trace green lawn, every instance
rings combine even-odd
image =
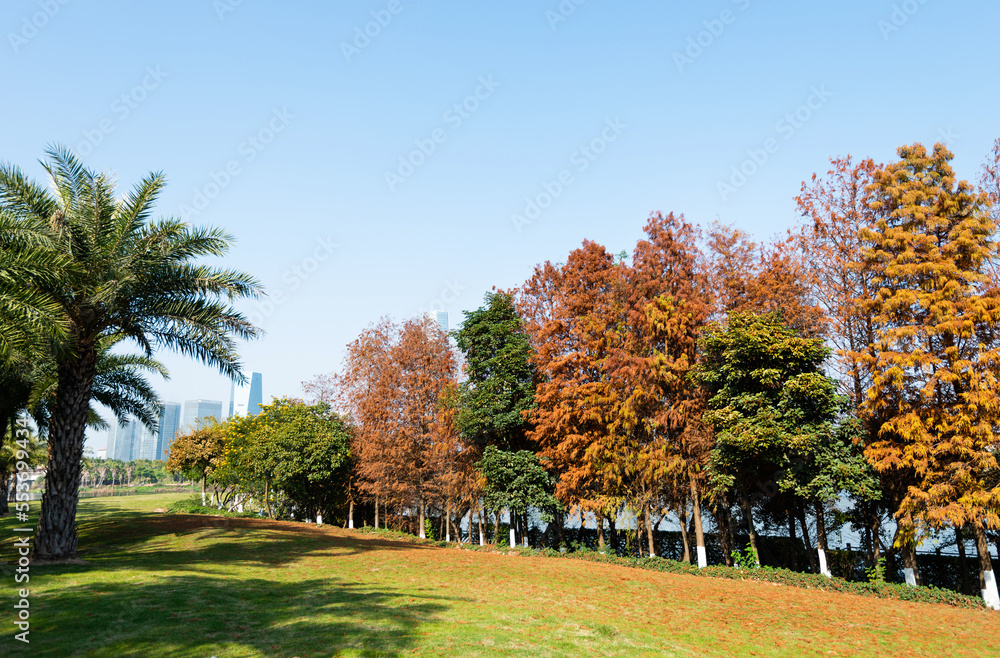
[[[995,639],[1000,631],[1000,613],[869,598],[766,584],[666,574],[573,560],[511,556],[395,542],[329,527],[156,512],[182,497],[162,494],[86,500],[80,504],[81,554],[88,565],[34,567],[31,572],[31,645],[14,642],[13,605],[17,587],[11,567],[14,519],[0,519],[4,588],[0,655],[65,656],[329,656],[384,655],[677,656],[924,655],[973,656],[1000,655]]]

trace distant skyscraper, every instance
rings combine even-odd
[[[113,440],[109,440],[109,445],[106,458],[124,461],[129,461],[138,458],[140,450],[142,427],[138,422],[130,418],[123,424],[116,424],[113,429]]]
[[[157,459],[156,455],[156,451],[158,444],[158,432],[151,432],[144,426],[138,423],[137,436],[137,446],[133,445],[133,452],[132,459],[136,459],[153,460]]]
[[[181,431],[189,431],[197,429],[205,425],[204,419],[208,417],[213,417],[218,420],[222,420],[222,401],[200,400],[189,400],[184,403],[182,424]]]
[[[261,410],[260,406],[263,400],[262,387],[262,377],[261,373],[253,372],[251,376],[251,380],[247,404],[246,413],[251,416],[255,416],[260,414]]]
[[[428,313],[428,317],[437,323],[443,333],[448,334],[448,313],[445,311],[436,310],[438,311],[431,311]]]
[[[180,428],[181,414],[181,404],[173,402],[165,402],[160,415],[156,446],[156,455],[153,459],[164,461],[168,458],[166,454],[175,438]]]

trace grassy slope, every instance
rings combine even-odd
[[[427,547],[352,534],[339,529],[312,525],[155,513],[178,496],[158,495],[88,500],[81,504],[81,547],[88,566],[39,566],[32,570],[32,642],[24,656],[228,656],[433,655],[636,655],[677,656],[922,655],[975,656],[1000,655],[994,640],[1000,630],[1000,614],[821,592],[766,584],[664,574],[571,560],[528,558]],[[13,574],[4,566],[5,604],[0,611],[0,655],[17,655],[22,648],[12,638]],[[2,559],[10,561],[11,518],[1,519]]]

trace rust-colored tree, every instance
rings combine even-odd
[[[452,425],[439,423],[440,400],[445,390],[455,383],[455,363],[446,337],[430,319],[410,319],[399,326],[386,319],[364,332],[348,348],[344,370],[340,377],[342,406],[349,412],[355,427],[356,486],[378,506],[390,506],[404,514],[419,536],[424,537],[427,505],[441,495],[442,481],[438,456],[440,441],[455,441],[453,428],[447,437],[438,436],[440,431]]]
[[[950,165],[952,154],[940,143],[929,153],[920,143],[898,149],[901,160],[874,172],[873,207],[882,213],[873,228],[861,232],[868,245],[867,260],[877,273],[875,353],[868,364],[874,374],[863,407],[871,413],[889,416],[865,454],[877,470],[913,469],[918,483],[907,490],[896,516],[901,529],[898,541],[912,548],[922,530],[950,525],[971,530],[979,549],[981,586],[988,605],[1000,607],[984,530],[1000,526],[1000,489],[984,477],[997,469],[995,429],[1000,422],[997,369],[1000,362],[1000,299],[990,292],[985,266],[996,253],[996,224],[988,212],[988,197],[965,181],[957,181]],[[905,568],[914,569],[912,550]]]

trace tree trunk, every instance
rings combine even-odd
[[[479,545],[484,547],[485,543],[484,526],[483,519],[485,512],[484,506],[480,506],[478,514]],[[471,525],[470,527],[470,534],[471,532]]]
[[[795,524],[794,514],[790,507],[787,511],[789,538],[794,551],[792,558],[792,568],[797,571],[799,568],[799,557],[798,548],[799,544]]]
[[[810,572],[818,572],[817,554],[813,552],[806,519],[804,507],[800,507],[797,511],[798,518],[801,526],[804,546],[809,560],[810,568]]]
[[[597,531],[598,552],[604,553],[606,548],[604,532],[604,519],[602,513],[595,513],[595,523]]]
[[[349,500],[348,521],[348,529],[354,529],[354,503],[353,497]]]
[[[10,481],[11,480],[9,468],[0,469],[0,516],[9,513]]]
[[[515,526],[516,521],[515,514],[512,508],[508,508],[509,528],[509,547],[512,549],[516,547],[516,543]]]
[[[980,585],[982,597],[988,606],[994,610],[1000,610],[1000,597],[991,561],[985,530],[980,523],[974,521],[973,526],[979,560],[980,572]]]
[[[6,466],[0,469],[0,515],[4,515],[10,513],[9,504],[10,492],[11,466]],[[12,449],[15,453],[18,448],[16,441],[17,437],[16,428],[16,415],[12,415],[9,419],[10,433],[10,440],[12,444]],[[0,432],[0,448],[1,450],[5,441],[6,428],[8,424],[7,419],[4,419],[2,426],[2,432]]]
[[[697,564],[699,568],[703,568],[707,566],[707,556],[700,504],[698,487],[693,474],[690,481],[692,504],[692,513],[695,529],[695,534],[697,558]]]
[[[735,546],[735,539],[733,533],[733,523],[728,501],[724,499],[720,503],[716,515],[716,520],[719,526],[718,534],[725,564],[729,567],[734,566],[734,561],[732,556]]]
[[[817,550],[820,574],[832,579],[832,573],[828,567],[826,554],[827,548],[827,543],[824,514],[824,503],[821,501],[816,503]]]
[[[611,542],[612,555],[618,555],[620,551],[620,544],[616,524],[616,514],[614,517],[610,516],[608,517],[609,535]]]
[[[647,504],[645,512],[645,521],[647,536],[649,557],[652,558],[656,556],[652,523],[651,517],[652,513],[651,507]]]
[[[687,525],[686,500],[677,505],[676,512],[678,516],[680,528],[683,552],[682,561],[684,562],[691,563],[691,557],[689,537]]]
[[[265,509],[267,513],[269,519],[273,519],[273,516],[270,501],[270,481],[265,478],[265,486],[264,495]]]
[[[44,492],[34,550],[34,558],[44,560],[61,560],[75,558],[77,553],[77,536],[75,518],[78,502],[81,464],[93,382],[96,370],[96,348],[92,340],[78,340],[76,356],[59,364],[57,371],[57,385],[55,402],[49,425],[48,462]]]
[[[426,539],[425,522],[425,507],[424,500],[421,498],[418,503],[419,510],[418,515],[418,522],[419,526],[418,535],[420,539]]]
[[[920,577],[915,548],[909,541],[899,541],[901,535],[905,538],[913,535],[912,528],[912,521],[907,517],[897,521],[897,527],[893,543],[894,547],[898,542],[900,552],[903,562],[904,581],[909,586],[916,587],[920,586]]]
[[[501,519],[501,510],[497,509],[494,514],[494,525],[492,537],[493,544],[499,544],[499,531]]]
[[[959,565],[961,581],[961,594],[971,595],[971,588],[966,551],[964,534],[959,526],[955,530],[956,541],[959,557]]]
[[[757,566],[760,566],[759,552],[757,544],[757,538],[754,527],[751,504],[748,495],[744,492],[741,497],[741,502],[749,535],[749,542],[754,554]]]
[[[375,513],[374,520],[374,526],[376,530],[379,529],[379,500],[377,495],[374,500]]]
[[[445,539],[446,543],[451,543],[451,526],[450,509],[450,505],[445,505]]]

